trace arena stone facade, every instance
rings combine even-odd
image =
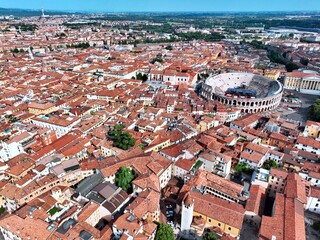
[[[216,100],[223,104],[239,108],[241,112],[248,113],[255,113],[269,111],[277,108],[281,101],[282,96],[283,92],[283,86],[279,81],[270,79],[262,76],[249,73],[227,73],[218,75],[214,76],[211,76],[202,84],[201,93],[202,96],[207,99]],[[257,93],[254,97],[249,97],[226,94],[227,90],[230,88],[238,88],[241,87]]]

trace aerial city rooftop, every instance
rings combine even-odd
[[[265,13],[219,14],[151,13],[109,14],[0,9],[0,238],[5,240],[20,239],[91,239],[128,239],[132,240],[203,239],[289,240],[320,239],[320,32],[315,26],[320,26],[319,14],[313,13]]]

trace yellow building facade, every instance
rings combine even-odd
[[[203,235],[206,229],[215,232],[220,235],[225,234],[229,235],[235,238],[239,237],[243,223],[245,210],[243,206],[239,204],[232,202],[213,196],[209,194],[203,194],[199,192],[190,191],[185,197],[182,203],[181,216],[181,231],[188,235],[194,236],[196,235],[200,237]]]
[[[281,71],[278,69],[273,69],[271,70],[265,70],[263,75],[268,78],[272,79],[277,80],[280,76]]]
[[[304,134],[306,137],[319,138],[320,138],[320,123],[318,122],[311,121],[307,121],[307,123],[305,127]]]
[[[53,112],[56,111],[56,106],[51,103],[40,104],[38,103],[31,103],[30,105],[29,103],[28,109],[29,113],[36,115],[45,115]]]
[[[231,226],[226,223],[217,220],[217,219],[210,217],[207,216],[198,212],[194,211],[193,215],[194,217],[198,217],[200,216],[204,219],[207,226],[206,227],[210,226],[214,228],[220,228],[222,232],[223,232],[234,237],[238,236],[240,235],[241,229]]]

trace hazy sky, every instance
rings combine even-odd
[[[84,11],[97,11],[101,12],[126,11],[296,11],[313,10],[320,11],[320,0],[0,0],[0,7],[7,8],[41,9],[42,8],[49,10],[61,10]]]

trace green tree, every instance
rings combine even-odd
[[[20,52],[18,48],[13,48],[15,49],[11,50],[11,52],[15,53],[19,53]]]
[[[320,98],[318,98],[310,108],[308,114],[308,119],[311,120],[315,121],[320,122]]]
[[[163,63],[163,60],[161,56],[156,56],[155,58],[150,61],[150,63],[154,64],[156,62]]]
[[[288,72],[293,72],[291,71],[295,70],[299,69],[299,66],[292,62],[290,62],[285,65],[286,69]]]
[[[6,210],[4,207],[0,207],[0,215],[4,214]]]
[[[128,192],[132,191],[132,185],[131,183],[134,178],[133,170],[127,167],[121,167],[116,174],[116,176],[115,181],[117,186],[122,188],[125,192],[130,193]]]
[[[9,119],[9,122],[12,123],[19,121],[20,120],[16,117],[13,117]]]
[[[237,172],[241,172],[245,169],[247,168],[247,164],[243,164],[239,163],[234,167],[234,170]]]
[[[62,32],[63,33],[57,34],[54,36],[61,38],[59,39],[67,37],[66,33]]]
[[[112,130],[110,131],[109,132],[109,137],[113,142],[113,146],[116,147],[126,150],[130,149],[131,147],[135,145],[136,140],[130,135],[130,133],[123,131],[124,127],[124,125],[120,124],[116,124]]]
[[[198,80],[204,80],[208,78],[209,74],[205,73],[200,73],[198,76]]]
[[[267,47],[260,41],[254,40],[249,43],[253,48],[260,49],[267,49]]]
[[[158,227],[158,229],[156,235],[155,240],[174,240],[174,236],[173,229],[167,224],[163,224],[161,223]]]
[[[143,77],[142,72],[141,74],[140,72],[136,74],[136,79],[138,80],[142,80],[142,75]]]
[[[253,172],[253,170],[247,167],[249,166],[245,163],[239,163],[234,167],[234,171],[238,172],[239,173],[243,172],[244,173],[251,175]]]
[[[67,48],[78,48],[85,49],[90,47],[90,45],[87,41],[86,43],[80,43],[76,44],[66,45]]]
[[[312,226],[314,229],[320,232],[320,221],[316,221],[318,222],[314,222],[314,224]]]
[[[218,240],[218,238],[216,234],[212,232],[210,232],[206,234],[205,235],[203,238],[203,240]]]
[[[142,82],[146,82],[148,80],[148,76],[145,74],[143,74],[142,78]]]
[[[273,50],[271,50],[268,54],[268,56],[271,62],[277,63],[280,64],[285,64],[284,60],[281,58],[279,53]]]
[[[278,166],[275,160],[271,159],[271,160],[267,162],[264,164],[264,168],[270,170],[268,169],[274,168],[278,168]]]
[[[306,58],[301,58],[300,61],[301,64],[307,66],[309,62],[310,61]]]
[[[145,74],[143,74],[139,72],[136,76],[137,81],[138,80],[142,80],[144,82],[148,80],[148,76]]]
[[[225,38],[225,36],[220,34],[221,33],[213,32],[209,34],[205,34],[200,32],[190,32],[188,33],[176,33],[182,40],[187,41],[197,40],[202,39],[208,42],[212,42],[219,41]]]

